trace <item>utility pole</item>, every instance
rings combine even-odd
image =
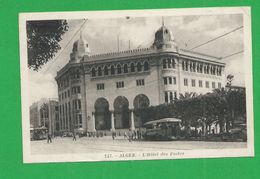
[[[131,41],[129,39],[128,47],[130,51],[131,48]]]
[[[120,49],[119,46],[119,35],[117,35],[117,43],[118,53]]]

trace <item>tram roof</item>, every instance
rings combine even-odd
[[[164,118],[162,119],[150,121],[145,123],[144,125],[148,125],[158,123],[166,123],[170,122],[168,123],[175,122],[181,122],[181,119],[173,118]]]

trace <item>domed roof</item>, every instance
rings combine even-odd
[[[87,41],[83,38],[82,33],[80,34],[80,38],[73,43],[73,48],[72,50],[75,54],[76,52],[80,54],[90,53],[90,51],[89,46]]]
[[[83,59],[85,55],[90,56],[90,51],[89,46],[87,41],[83,38],[82,33],[80,33],[80,38],[73,43],[72,53],[70,55],[70,62],[78,62]]]
[[[172,33],[164,24],[156,31],[155,36],[155,41],[174,41],[174,38]]]
[[[164,49],[178,51],[178,48],[173,35],[170,29],[169,29],[164,25],[164,21],[162,19],[162,26],[156,31],[153,45],[152,46],[158,49]]]

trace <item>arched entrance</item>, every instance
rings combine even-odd
[[[114,113],[115,129],[129,128],[130,126],[130,118],[129,103],[126,97],[122,96],[118,96],[114,101]]]
[[[150,103],[149,99],[146,95],[142,94],[140,94],[135,97],[133,102],[134,110],[135,111],[139,109],[145,108],[149,107]],[[143,124],[143,120],[142,122],[141,116],[138,115],[134,113],[134,119],[135,127],[137,127],[137,128],[142,126]]]
[[[109,105],[108,101],[104,98],[98,98],[95,103],[95,124],[96,130],[109,130],[111,125],[110,114],[109,109]]]

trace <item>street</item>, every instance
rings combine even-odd
[[[112,140],[112,138],[107,136],[108,137],[96,138],[89,138],[87,137],[79,138],[75,141],[72,140],[72,137],[63,137],[65,138],[57,137],[52,139],[52,143],[47,143],[47,140],[31,141],[31,154],[58,154],[77,153],[81,154],[86,153],[93,153],[116,152],[122,152],[145,151],[150,151],[159,150],[163,151],[168,150],[174,150],[178,151],[180,150],[205,149],[225,149],[246,148],[247,142],[215,142],[193,141],[134,141],[130,142],[122,137]]]

